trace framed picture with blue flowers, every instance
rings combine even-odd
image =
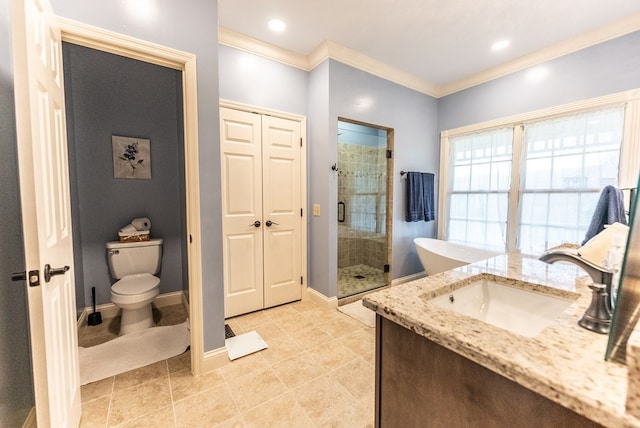
[[[151,164],[150,141],[149,139],[138,138],[118,136],[113,135],[112,138],[113,162],[114,178],[129,179],[151,179]]]

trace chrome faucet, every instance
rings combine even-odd
[[[576,265],[586,271],[594,282],[589,286],[593,291],[591,304],[583,316],[577,323],[584,328],[603,334],[607,334],[610,328],[612,307],[610,298],[613,274],[609,269],[597,265],[585,259],[575,252],[569,251],[565,249],[554,249],[543,253],[538,259],[550,264],[560,261],[569,262]]]
[[[560,261],[566,261],[574,264],[586,271],[592,279],[595,284],[602,284],[606,286],[606,291],[610,293],[613,275],[613,272],[606,268],[595,264],[576,253],[565,249],[554,249],[543,253],[538,259],[550,264]]]

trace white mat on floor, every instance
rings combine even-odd
[[[79,347],[80,379],[82,385],[113,376],[184,353],[189,345],[189,330],[186,322],[179,325],[154,327],[115,338],[108,342],[88,348]]]
[[[225,340],[225,344],[228,354],[229,359],[232,360],[242,357],[261,350],[268,348],[267,344],[255,330],[247,333],[242,334],[226,339]]]
[[[370,327],[375,327],[375,313],[369,309],[364,307],[361,300],[360,300],[344,305],[338,306],[338,310],[353,318]]]

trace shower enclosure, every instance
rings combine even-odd
[[[338,122],[338,219],[338,298],[348,297],[390,284],[391,219],[387,215],[391,211],[392,144],[393,130],[359,123],[340,118]]]

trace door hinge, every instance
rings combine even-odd
[[[392,150],[387,150],[386,153],[386,157],[387,159],[391,159],[392,157]]]
[[[189,234],[189,243],[192,243],[193,241],[192,236],[193,235]]]
[[[303,285],[304,284],[303,277],[302,275],[300,278],[300,284]]]
[[[301,136],[300,138],[300,147],[304,146],[303,145],[303,140]]]
[[[385,264],[384,267],[384,272],[386,273],[390,272],[390,266],[389,264]]]
[[[301,217],[303,217],[303,208],[300,209]]]

